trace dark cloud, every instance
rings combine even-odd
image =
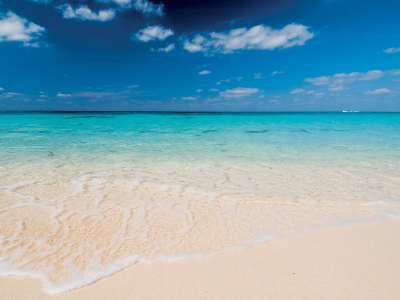
[[[265,17],[272,15],[281,9],[289,6],[299,1],[296,0],[249,0],[245,1],[241,0],[195,0],[191,1],[181,0],[168,0],[162,1],[165,5],[164,10],[165,14],[163,21],[164,26],[171,27],[179,33],[188,33],[194,31],[221,30],[229,28],[232,24],[231,21],[235,19],[238,24],[245,22],[258,15]]]

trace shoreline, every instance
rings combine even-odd
[[[237,250],[210,257],[186,259],[172,262],[138,263],[87,286],[61,294],[51,295],[44,293],[40,278],[9,276],[0,278],[1,299],[130,299],[134,297],[138,299],[304,299],[400,299],[400,287],[397,280],[400,276],[400,219],[392,219],[382,222],[346,227],[318,230],[295,236],[267,241],[244,250]]]

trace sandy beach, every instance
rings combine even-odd
[[[43,292],[41,280],[35,278],[7,277],[0,277],[0,299],[400,299],[400,279],[400,220],[391,220],[385,222],[342,228],[313,231],[302,235],[270,241],[245,250],[235,251],[208,258],[191,259],[174,262],[162,262],[149,264],[139,263],[88,286],[58,295],[48,295]]]

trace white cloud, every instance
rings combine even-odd
[[[160,40],[164,40],[170,36],[174,34],[174,32],[170,29],[165,29],[163,26],[159,25],[155,25],[153,26],[149,26],[138,31],[135,35],[136,39],[141,40],[139,41],[147,42],[153,40],[159,39]]]
[[[220,81],[216,83],[216,85],[220,85],[222,81],[223,82],[230,82],[231,80],[231,78],[229,78],[225,80],[220,80]]]
[[[232,89],[223,91],[218,94],[221,96],[227,98],[239,98],[253,95],[254,94],[261,92],[259,89],[255,88],[248,88],[239,87]]]
[[[332,85],[329,87],[329,91],[337,91],[348,90],[348,88],[343,86],[344,85],[335,86],[337,85]]]
[[[23,45],[27,47],[38,47],[39,43],[35,42],[31,43],[33,41],[37,39],[46,29],[36,24],[18,16],[10,11],[4,15],[0,15],[0,42],[23,42]]]
[[[383,89],[378,89],[373,91],[369,91],[365,92],[365,94],[370,95],[377,94],[388,93],[392,92],[390,90],[386,88],[381,88]]]
[[[343,87],[343,84],[350,84],[357,81],[364,81],[375,80],[387,75],[393,76],[400,75],[400,70],[394,70],[384,71],[378,70],[374,70],[363,73],[361,72],[343,73],[339,73],[332,76],[325,76],[313,78],[307,78],[303,81],[311,83],[315,85],[330,85],[330,90],[335,91],[342,90],[348,88]]]
[[[283,71],[274,71],[271,75],[271,76],[275,76],[277,74],[282,74],[285,72]]]
[[[220,90],[216,89],[209,89],[209,91],[218,92]]]
[[[400,75],[400,69],[394,69],[386,71],[378,70],[373,70],[365,72],[339,73],[332,76],[325,76],[313,78],[307,78],[303,81],[310,83],[314,85],[329,85],[328,90],[331,91],[341,91],[350,89],[345,84],[350,84],[357,81],[365,81],[376,80],[381,78],[385,76],[396,76]]]
[[[60,97],[69,97],[72,95],[70,94],[65,94],[59,93],[55,96]]]
[[[198,98],[194,97],[181,97],[182,100],[195,100]]]
[[[313,90],[308,90],[308,91],[304,89],[300,89],[298,88],[296,89],[291,91],[290,93],[292,94],[303,93],[308,94],[312,94],[316,92]]]
[[[235,80],[240,81],[244,79],[243,77],[230,77],[230,78],[223,80],[221,80],[215,84],[218,85],[219,85],[223,82],[228,82],[228,83],[232,81],[230,80]],[[260,72],[259,74],[261,74]]]
[[[29,1],[36,2],[42,4],[48,4],[52,2],[52,0],[26,0]]]
[[[132,1],[132,7],[137,11],[147,15],[152,14],[158,15],[161,16],[164,14],[163,11],[164,4],[155,4],[146,0],[135,0],[137,1]],[[115,1],[117,0],[113,0]]]
[[[25,41],[24,46],[29,47],[37,48],[40,47],[39,42],[35,42],[31,43],[26,42]]]
[[[114,9],[101,10],[97,13],[93,12],[87,5],[82,5],[78,8],[74,9],[70,4],[63,4],[55,8],[61,11],[64,19],[79,19],[85,21],[87,20],[92,21],[100,21],[104,22],[112,20],[116,14]]]
[[[116,92],[113,90],[106,90],[98,92],[85,91],[81,92],[77,92],[71,95],[67,94],[67,95],[75,97],[88,98],[92,98],[93,101],[95,99],[93,98],[107,99],[118,100],[127,98],[131,95],[132,91],[132,90],[128,89],[122,91]]]
[[[397,53],[395,52],[400,52],[400,47],[398,48],[392,48],[394,47],[383,50],[383,52],[390,54]]]
[[[207,70],[204,70],[198,73],[200,75],[210,74],[211,72]]]
[[[264,98],[265,96],[264,95],[260,95],[260,96],[257,97],[259,98]]]
[[[196,92],[203,92],[203,90],[201,89],[197,89]]]
[[[98,0],[98,2],[113,3],[117,4],[121,9],[130,9],[132,8],[141,13],[148,16],[148,15],[152,14],[160,16],[163,16],[163,12],[164,4],[155,4],[146,0]]]
[[[296,89],[290,92],[291,93],[293,94],[298,93],[303,93],[307,91],[303,89]]]
[[[21,93],[7,92],[9,93],[5,93],[1,94],[1,97],[6,98],[10,98],[15,96],[22,95]]]
[[[292,23],[279,30],[271,29],[273,28],[260,24],[249,29],[243,28],[233,29],[229,31],[205,33],[196,35],[192,40],[186,40],[184,43],[184,49],[190,52],[206,52],[225,53],[232,53],[238,50],[248,50],[252,49],[267,50],[273,50],[277,48],[289,48],[298,45],[303,45],[308,40],[314,37],[314,33],[307,31],[309,27],[299,24]]]
[[[0,88],[0,91],[4,90],[1,86]]]
[[[385,72],[378,70],[374,70],[364,73],[357,72],[347,73],[349,74],[344,73],[336,74],[332,77],[333,81],[333,84],[352,83],[356,81],[362,81],[378,79],[385,75]]]
[[[324,96],[326,94],[324,93],[316,93],[315,96],[315,98],[320,98]]]
[[[400,75],[400,69],[393,69],[395,70],[391,70],[387,72],[389,74],[387,75],[394,76]]]
[[[330,81],[330,76],[324,76],[320,77],[312,78],[307,78],[303,81],[308,82],[309,82],[315,85],[328,85]]]
[[[265,78],[261,76],[261,73],[257,73],[255,74],[254,75],[254,79],[260,79]]]
[[[163,48],[158,48],[160,49],[154,50],[153,48],[149,49],[152,51],[161,52],[165,52],[167,53],[171,51],[175,48],[175,43],[172,43]]]

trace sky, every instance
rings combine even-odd
[[[400,111],[400,0],[246,0],[162,0],[0,0],[0,110],[135,111],[340,111],[347,109],[358,111]]]

